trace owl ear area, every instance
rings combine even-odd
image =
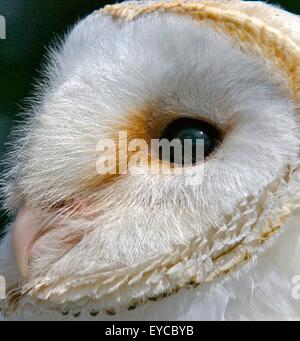
[[[37,240],[41,233],[45,224],[42,220],[37,217],[33,209],[28,207],[24,204],[20,209],[17,215],[13,228],[13,247],[16,260],[18,266],[20,271],[24,277],[28,277],[29,258],[32,247],[35,241]]]

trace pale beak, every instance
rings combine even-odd
[[[21,272],[24,277],[28,277],[28,267],[30,252],[33,244],[36,240],[42,229],[42,223],[35,215],[33,209],[29,208],[26,205],[22,206],[17,215],[13,228],[13,245],[16,261],[19,268]]]

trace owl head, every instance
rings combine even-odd
[[[121,307],[128,308],[175,293],[183,287],[200,285],[236,271],[264,248],[265,242],[281,228],[292,210],[299,205],[299,187],[298,182],[300,63],[299,18],[259,2],[191,0],[187,1],[156,1],[126,2],[106,7],[89,15],[72,29],[61,45],[51,51],[50,60],[25,126],[18,130],[13,149],[8,156],[8,169],[4,179],[5,208],[16,217],[0,247],[0,268],[7,278],[9,295],[5,309],[9,312],[35,308],[60,310],[69,304],[84,308],[92,307],[112,313]],[[168,161],[159,153],[140,154],[141,146],[149,146],[152,140],[188,138],[192,141],[192,163],[179,168],[183,172],[175,173],[174,158]],[[203,159],[194,163],[194,140],[203,140]],[[111,155],[114,172],[99,172],[104,153],[108,164]],[[139,156],[139,168],[128,167],[129,161]],[[160,172],[151,172],[151,164],[159,165]],[[161,171],[169,165],[171,170],[166,175]],[[120,142],[120,133],[127,138],[125,143]],[[141,142],[138,148],[130,142]],[[108,141],[116,143],[111,149]]]

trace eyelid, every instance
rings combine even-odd
[[[149,143],[151,139],[159,139],[165,128],[175,120],[182,118],[192,119],[196,121],[203,122],[211,126],[218,131],[222,140],[233,125],[233,120],[222,125],[207,116],[202,114],[199,112],[190,112],[186,110],[168,110],[155,105],[149,105],[126,115],[126,117],[122,124],[112,128],[118,135],[118,131],[128,131],[128,139],[135,139],[139,138],[143,139]]]

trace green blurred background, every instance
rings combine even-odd
[[[5,143],[13,125],[19,120],[18,115],[25,103],[24,99],[32,94],[33,88],[32,83],[38,78],[46,48],[50,42],[62,35],[64,31],[80,18],[108,3],[113,3],[117,1],[82,0],[0,0],[0,14],[6,18],[6,40],[0,40],[0,155],[0,160],[2,162],[6,148]],[[293,12],[300,14],[300,0],[279,0],[277,1],[267,1],[270,3],[276,3]],[[4,226],[8,219],[0,207],[0,229]]]

